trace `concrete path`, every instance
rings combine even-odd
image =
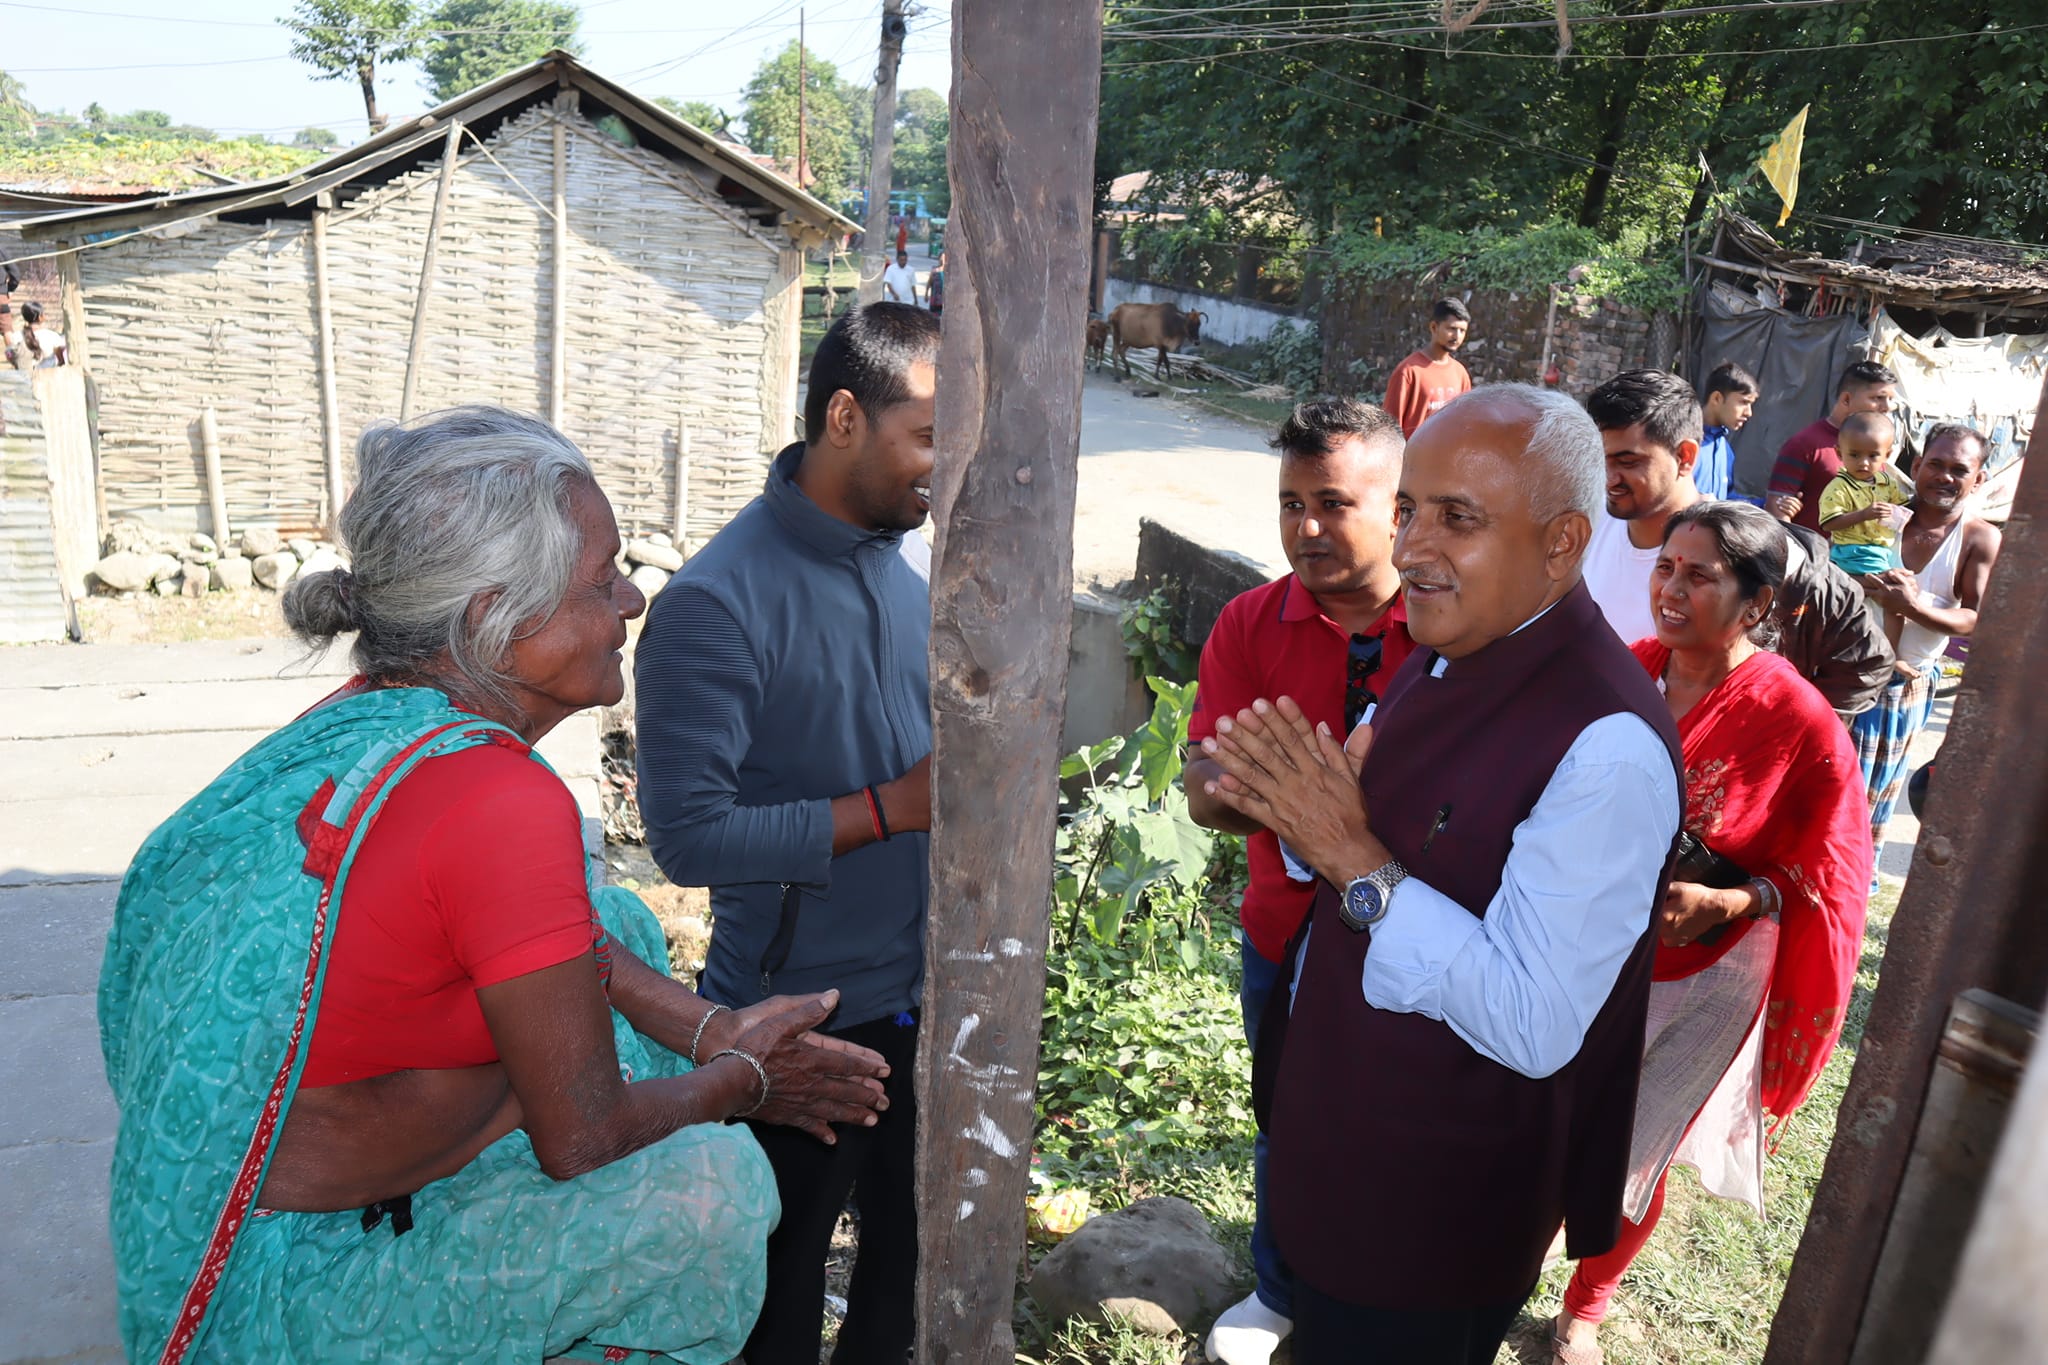
[[[1139,520],[1148,516],[1205,545],[1245,555],[1277,575],[1287,570],[1278,535],[1277,457],[1265,444],[1266,434],[1250,424],[1217,413],[1201,412],[1163,397],[1139,399],[1108,376],[1088,374],[1084,386],[1074,553],[1075,582],[1113,586],[1134,576]]]
[[[346,672],[339,655],[324,665],[308,665],[290,641],[265,640],[152,646],[35,646],[0,650],[0,950],[0,1220],[0,1363],[120,1361],[107,1231],[108,1172],[117,1117],[103,1075],[94,1007],[99,965],[121,873],[144,837],[248,747],[334,688]],[[584,713],[550,734],[541,749],[576,792],[590,838],[598,828],[598,746],[595,713]]]

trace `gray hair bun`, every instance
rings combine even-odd
[[[354,576],[349,569],[339,568],[299,577],[288,586],[283,596],[282,607],[285,622],[295,634],[310,645],[324,646],[340,635],[360,629],[361,624],[352,599]]]

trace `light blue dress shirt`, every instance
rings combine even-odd
[[[1595,720],[1573,742],[1528,816],[1516,828],[1499,888],[1482,919],[1413,875],[1396,885],[1385,918],[1374,928],[1360,983],[1369,1005],[1440,1020],[1479,1053],[1532,1079],[1551,1075],[1574,1057],[1662,896],[1659,879],[1681,817],[1669,750],[1647,722],[1630,712]]]
[[[1729,497],[1732,484],[1734,457],[1728,429],[1720,426],[1706,427],[1693,468],[1693,480],[1700,494],[1707,499],[1724,500]]]

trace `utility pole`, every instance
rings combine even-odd
[[[805,37],[806,10],[800,7],[799,72],[799,122],[797,159],[794,179],[799,189],[807,189],[806,179],[807,159],[807,69]]]
[[[919,1307],[914,1358],[921,1365],[1013,1365],[1014,1279],[1024,1248],[1070,629],[1073,615],[1071,574],[1103,0],[954,0],[948,304],[937,369],[930,664],[934,787],[925,993],[916,1070],[918,1105]]]
[[[904,0],[884,0],[873,113],[872,158],[858,297],[862,306],[879,300],[882,294],[881,275],[892,257],[893,242],[889,240],[889,207],[893,154],[893,126],[897,100],[896,81],[907,25]]]

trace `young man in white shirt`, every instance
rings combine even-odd
[[[883,277],[883,301],[901,303],[916,307],[919,303],[915,272],[909,267],[907,252],[898,250],[894,263],[886,268]]]
[[[1644,369],[1624,372],[1597,388],[1586,399],[1585,408],[1600,431],[1606,455],[1605,515],[1595,521],[1581,572],[1589,591],[1624,644],[1656,634],[1650,604],[1649,579],[1671,516],[1701,498],[1691,476],[1702,438],[1702,412],[1688,384],[1669,372]]]

